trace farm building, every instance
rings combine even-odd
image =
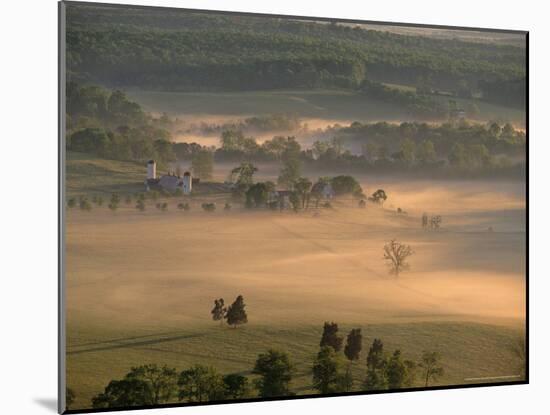
[[[153,160],[149,160],[147,164],[147,177],[144,183],[146,191],[155,190],[164,190],[170,192],[174,192],[179,189],[185,194],[190,194],[192,190],[193,180],[191,173],[187,171],[181,176],[171,173],[162,176],[158,178],[156,176],[156,162]]]

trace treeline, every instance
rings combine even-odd
[[[117,90],[110,90],[94,85],[80,85],[74,82],[67,83],[66,100],[67,136],[66,145],[68,150],[94,154],[103,158],[123,160],[140,160],[155,159],[162,163],[175,160],[169,129],[171,122],[166,116],[155,118],[143,111],[140,105],[128,99],[123,91]]]
[[[367,77],[378,81],[415,84],[419,77],[430,77],[433,88],[453,90],[463,81],[475,87],[480,80],[508,80],[525,77],[525,48],[487,43],[469,43],[454,39],[437,39],[426,36],[407,36],[343,25],[301,21],[289,19],[265,18],[156,10],[121,9],[79,5],[68,7],[67,57],[69,77],[113,85],[182,90],[302,88],[356,88]]]
[[[415,122],[405,122],[400,124],[355,122],[347,126],[333,126],[317,132],[308,132],[309,137],[318,134],[319,138],[311,148],[303,148],[294,136],[276,136],[260,144],[253,136],[244,135],[243,131],[295,128],[301,128],[300,120],[292,115],[278,115],[247,118],[240,122],[214,127],[220,134],[220,147],[209,147],[194,143],[172,143],[170,130],[174,130],[174,121],[164,115],[154,119],[121,91],[86,85],[82,86],[72,82],[67,85],[67,149],[96,155],[103,158],[140,161],[154,159],[161,163],[179,160],[191,160],[195,174],[204,179],[210,179],[213,161],[275,161],[287,163],[289,169],[297,170],[296,164],[306,164],[311,167],[328,168],[348,168],[356,170],[381,170],[392,172],[415,169],[419,171],[444,169],[463,172],[484,170],[492,174],[507,170],[513,174],[522,170],[526,154],[526,137],[524,132],[516,129],[510,124],[470,124],[466,122],[452,122],[435,125]],[[392,95],[392,99],[400,99],[406,95]],[[418,101],[410,100],[411,105]]]
[[[122,379],[110,381],[103,392],[92,398],[92,408],[99,409],[160,405],[175,402],[202,402],[254,398],[265,398],[293,396],[293,380],[297,373],[296,366],[286,351],[274,349],[259,354],[252,368],[252,379],[239,373],[222,374],[213,367],[197,364],[179,372],[174,368],[149,364],[132,368]],[[350,330],[345,339],[339,333],[338,323],[325,322],[317,354],[314,358],[310,373],[313,388],[320,394],[334,394],[355,391],[393,390],[421,386],[428,387],[444,375],[440,353],[425,351],[418,362],[405,358],[400,349],[387,352],[381,339],[374,338],[365,358],[366,366],[360,366],[363,338],[360,327]],[[72,389],[67,389],[67,404],[74,402],[75,395]],[[351,370],[362,372],[362,382],[356,382]]]
[[[280,113],[276,114],[260,115],[249,117],[236,121],[231,121],[220,123],[208,123],[204,122],[198,123],[186,123],[183,128],[178,129],[183,133],[188,133],[206,135],[219,135],[228,130],[240,131],[244,133],[257,133],[284,132],[307,131],[307,124],[302,123],[301,119],[295,115],[290,113]]]
[[[301,166],[323,169],[350,169],[354,171],[379,171],[392,172],[413,171],[424,172],[444,171],[454,174],[476,174],[480,173],[495,174],[508,173],[512,175],[522,174],[526,155],[526,134],[509,124],[492,123],[487,125],[462,123],[448,123],[437,125],[422,123],[412,123],[392,124],[384,122],[363,124],[356,122],[347,127],[329,127],[323,134],[334,138],[315,141],[311,148],[303,148],[295,137],[276,136],[259,144],[254,137],[247,137],[240,131],[223,131],[220,140],[220,146],[214,150],[195,143],[174,143],[174,150],[178,159],[195,160],[206,151],[210,153],[213,161],[279,161],[292,170],[299,170]]]

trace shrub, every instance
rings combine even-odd
[[[216,210],[216,206],[215,203],[204,203],[200,206],[202,207],[204,211],[208,212],[212,212]]]
[[[90,211],[92,208],[92,206],[88,199],[84,197],[81,197],[79,202],[79,206],[81,210]]]
[[[145,204],[143,200],[139,199],[138,200],[136,204],[136,209],[138,209],[140,211],[144,211],[145,209]]]

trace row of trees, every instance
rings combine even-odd
[[[297,369],[287,352],[271,349],[258,355],[252,371],[255,376],[253,381],[241,374],[220,374],[214,367],[197,364],[178,373],[176,369],[152,364],[132,368],[122,379],[110,381],[103,392],[91,399],[94,408],[116,408],[132,406],[158,405],[176,400],[187,402],[200,402],[233,399],[242,399],[257,396],[264,398],[295,395],[292,389],[292,381]],[[355,389],[351,366],[356,366],[361,354],[363,338],[360,328],[352,329],[346,337],[346,343],[343,348],[343,338],[339,335],[337,323],[325,322],[320,343],[320,349],[311,366],[312,386],[321,394],[348,392]],[[427,386],[443,375],[439,354],[435,352],[424,352],[419,363],[404,359],[399,349],[387,355],[381,339],[374,339],[366,358],[366,369],[360,389],[365,390],[397,389],[415,386],[417,372],[422,376],[422,385]],[[67,396],[69,405],[75,399],[72,390],[68,390]],[[343,362],[344,357],[348,363]]]
[[[211,180],[214,160],[279,161],[282,165],[279,184],[289,186],[301,175],[302,164],[306,163],[312,167],[353,167],[365,169],[381,168],[394,170],[416,168],[441,168],[447,164],[456,170],[510,168],[513,163],[502,155],[517,157],[525,154],[525,134],[509,124],[501,125],[494,123],[489,125],[447,124],[436,126],[419,123],[403,123],[397,126],[386,123],[364,124],[356,122],[347,127],[335,126],[319,132],[320,136],[332,136],[332,139],[317,140],[310,149],[303,149],[295,137],[276,136],[259,145],[254,137],[245,136],[241,130],[231,129],[221,131],[219,148],[207,147],[194,143],[172,143],[169,130],[170,120],[165,116],[155,119],[142,111],[138,104],[132,102],[120,91],[110,91],[94,86],[80,86],[70,82],[67,93],[68,99],[67,109],[69,117],[67,143],[68,150],[94,154],[103,158],[143,161],[149,159],[155,159],[162,164],[177,160],[190,160],[194,175],[204,180]],[[361,144],[362,154],[355,154],[345,148],[348,142]]]

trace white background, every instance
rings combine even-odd
[[[1,42],[0,59],[0,170],[2,188],[0,192],[0,305],[1,331],[0,352],[1,414],[54,414],[56,405],[57,361],[57,216],[57,5],[55,0],[2,1],[0,17]],[[468,0],[453,1],[344,0],[321,2],[317,0],[271,0],[265,1],[235,0],[157,1],[136,0],[122,3],[346,18],[530,30],[530,241],[531,385],[521,386],[412,393],[171,409],[141,412],[145,414],[233,414],[328,413],[345,412],[351,413],[464,414],[492,414],[547,413],[550,388],[548,305],[550,293],[546,263],[546,236],[548,229],[548,169],[550,150],[546,126],[549,120],[548,96],[549,16],[542,1]]]

